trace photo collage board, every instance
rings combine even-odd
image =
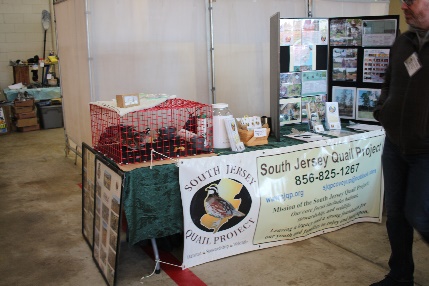
[[[382,85],[384,81],[385,71],[389,64],[389,59],[390,49],[394,41],[398,34],[399,16],[396,15],[390,16],[373,16],[345,18],[329,18],[329,44],[328,97],[330,101],[338,102],[340,118],[362,121],[376,121],[373,116],[373,111],[380,96]]]
[[[108,285],[115,286],[118,260],[119,256],[121,217],[121,200],[123,191],[124,173],[118,167],[113,165],[101,157],[96,156],[95,165],[95,198],[93,238],[93,258],[96,264]]]
[[[340,118],[367,121],[375,121],[372,112],[380,95],[385,72],[388,65],[390,48],[398,34],[399,16],[395,15],[390,16],[371,16],[347,18],[311,19],[280,19],[280,55],[279,120],[280,126],[297,123],[306,123],[316,114],[322,122],[325,117],[325,102],[338,102]],[[310,105],[312,110],[307,110]]]
[[[320,120],[324,119],[325,108],[324,103],[327,99],[327,85],[328,81],[327,64],[327,59],[329,35],[329,23],[328,19],[310,19],[280,19],[280,83],[279,106],[279,125],[283,126],[288,124],[305,123],[309,121],[310,115],[316,113]],[[312,110],[306,110],[311,107]]]
[[[86,241],[91,249],[92,251],[93,245],[93,234],[94,212],[95,185],[95,161],[97,154],[95,150],[85,143],[82,143],[82,233]]]

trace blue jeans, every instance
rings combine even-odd
[[[413,229],[417,230],[422,236],[426,243],[429,243],[429,154],[407,155],[402,154],[398,147],[394,145],[386,138],[382,157],[384,180],[385,203],[387,218],[386,225],[392,252],[389,261],[390,271],[389,276],[397,280],[409,281],[413,280],[414,265],[412,253],[413,237]]]

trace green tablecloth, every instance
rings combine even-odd
[[[139,168],[126,172],[125,177],[124,194],[123,201],[128,227],[129,243],[134,244],[146,239],[157,238],[171,235],[179,233],[183,231],[183,215],[179,182],[179,168],[174,164],[158,166]],[[274,137],[269,137],[269,144],[252,147],[246,147],[246,152],[258,150],[276,148],[295,145],[304,143],[281,135],[280,142],[277,142]],[[291,127],[303,131],[309,129],[307,124],[301,124],[282,127],[281,134],[290,134]],[[215,152],[220,155],[226,155],[234,153],[228,149],[216,149]]]
[[[34,97],[36,101],[37,100],[40,100],[57,98],[61,98],[61,91],[60,87],[48,87],[44,88],[24,89],[20,89],[12,90],[6,87],[3,91],[5,96],[8,101],[13,101],[17,97],[19,92],[23,93],[26,91],[29,95]]]

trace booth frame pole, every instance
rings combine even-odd
[[[215,76],[215,64],[214,47],[213,16],[213,0],[208,0],[208,4],[209,24],[209,30],[210,48],[209,46],[210,54],[210,82],[211,86],[210,93],[211,103],[216,103],[216,97]]]
[[[307,0],[307,16],[310,18],[314,17],[313,16],[313,0]]]

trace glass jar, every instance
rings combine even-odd
[[[213,148],[230,148],[230,144],[225,126],[224,119],[229,118],[233,118],[232,114],[228,108],[228,103],[218,103],[212,104],[213,112]]]

